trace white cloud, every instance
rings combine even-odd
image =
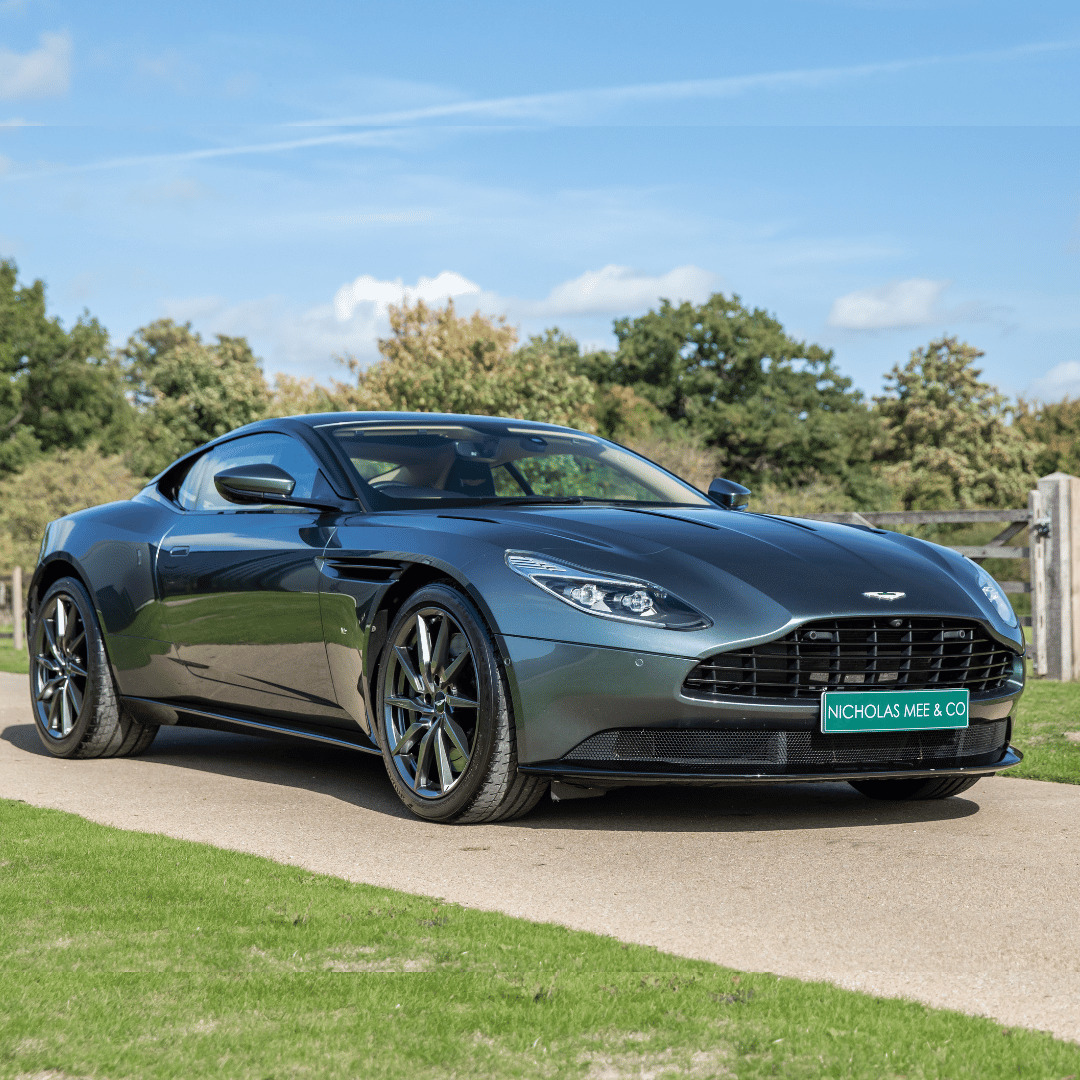
[[[544,300],[517,299],[488,291],[456,271],[445,270],[432,277],[420,277],[414,285],[364,274],[338,288],[330,302],[301,310],[280,295],[232,305],[219,296],[167,301],[164,314],[180,321],[191,321],[203,335],[224,334],[249,337],[258,354],[265,356],[268,371],[282,371],[325,379],[337,374],[331,358],[347,354],[367,363],[377,358],[377,340],[389,332],[388,306],[418,300],[437,306],[451,299],[462,302],[462,311],[482,310],[490,314],[508,314],[511,322],[631,314],[656,304],[659,299],[703,301],[718,284],[716,276],[695,266],[683,266],[658,276],[641,275],[625,267],[606,266],[555,286]]]
[[[1059,401],[1067,397],[1074,399],[1080,398],[1080,361],[1066,361],[1057,365],[1029,385],[1025,392],[1025,397],[1045,402]]]
[[[370,275],[362,275],[339,289],[333,299],[333,307],[338,320],[343,322],[352,318],[359,308],[369,307],[374,313],[383,314],[390,304],[423,302],[430,305],[440,304],[449,299],[465,296],[480,296],[481,287],[454,271],[444,271],[432,278],[421,276],[415,286],[406,286],[400,278],[393,281],[382,281]]]
[[[854,291],[838,298],[833,303],[828,320],[830,327],[859,330],[875,330],[923,326],[941,321],[946,314],[941,307],[941,297],[951,282],[919,278],[895,281],[882,286]]]
[[[716,289],[718,280],[714,274],[692,265],[681,266],[661,275],[644,275],[624,266],[608,265],[598,270],[587,271],[578,277],[556,285],[543,301],[511,303],[510,307],[526,314],[544,317],[559,317],[583,315],[624,315],[649,307],[662,298],[677,302],[684,301],[701,302]]]
[[[7,100],[59,96],[67,92],[70,80],[71,38],[67,32],[51,33],[47,32],[40,35],[38,48],[27,53],[19,53],[0,47],[0,99]]]

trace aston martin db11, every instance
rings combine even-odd
[[[369,413],[315,415],[257,422],[196,449],[169,467],[131,499],[73,513],[48,525],[28,595],[32,711],[42,743],[59,758],[143,753],[163,723],[292,736],[381,755],[394,788],[409,810],[431,821],[488,822],[523,815],[549,790],[560,799],[627,785],[847,781],[868,797],[894,799],[944,798],[1021,759],[1010,743],[1012,709],[1023,689],[1024,633],[1000,588],[979,565],[946,548],[880,529],[751,513],[746,487],[719,479],[705,493],[635,453],[596,436],[557,426],[474,416]]]

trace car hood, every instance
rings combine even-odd
[[[1004,625],[979,589],[970,566],[950,550],[900,534],[871,528],[706,508],[572,507],[484,508],[485,519],[508,526],[517,546],[600,572],[641,576],[671,591],[701,609],[728,635],[743,639],[767,638],[791,623],[833,616],[905,614],[960,616],[981,620],[1000,638],[1021,645],[1022,632]],[[889,600],[867,593],[903,594]]]

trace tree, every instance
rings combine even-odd
[[[717,449],[728,475],[752,482],[763,474],[786,486],[810,482],[821,476],[834,477],[853,488],[869,481],[869,429],[866,407],[848,379],[836,372],[830,351],[792,339],[777,320],[762,309],[747,309],[738,297],[716,293],[702,305],[662,303],[640,318],[616,320],[614,327],[619,346],[615,353],[583,358],[583,370],[602,385],[622,385],[653,405],[669,422],[695,434]]]
[[[524,348],[516,349],[517,331],[500,319],[490,319],[476,312],[468,318],[457,315],[452,300],[443,308],[430,308],[421,301],[413,305],[392,306],[390,310],[390,336],[379,341],[380,360],[364,370],[354,358],[344,361],[356,377],[355,385],[336,384],[334,395],[341,407],[352,409],[464,413],[517,417],[595,430],[593,384],[567,366],[565,342],[558,338],[535,338]]]
[[[22,471],[0,482],[0,566],[6,574],[16,564],[28,570],[34,566],[45,527],[52,520],[90,506],[132,497],[142,484],[127,467],[121,455],[103,455],[97,445],[91,443],[81,448],[55,450],[27,464]]]
[[[876,453],[884,477],[898,488],[904,507],[920,509],[1015,506],[1022,502],[1035,474],[1035,449],[1018,425],[1010,423],[1011,412],[1006,399],[990,384],[980,380],[981,372],[974,364],[984,353],[947,335],[913,351],[905,367],[895,366],[886,377],[886,394],[875,401],[873,412],[881,426],[881,438]]]
[[[180,325],[168,319],[154,322],[136,332],[121,353],[134,401],[138,410],[138,436],[127,458],[134,472],[152,476],[187,451],[207,441],[267,415],[272,397],[259,361],[244,338],[218,335],[216,344],[208,344],[186,324]]]
[[[120,369],[110,353],[107,332],[86,313],[67,331],[57,317],[48,317],[44,283],[39,280],[28,286],[19,286],[15,262],[0,261],[0,475],[19,469],[40,452],[84,446],[90,439],[101,440],[106,433],[124,429],[130,420],[130,407],[124,396]]]
[[[1080,471],[1080,401],[1067,398],[1060,402],[1043,404],[1021,401],[1017,404],[1014,425],[1035,448],[1035,474],[1041,477],[1056,471],[1077,475]]]

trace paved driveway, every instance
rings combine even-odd
[[[24,678],[0,674],[0,796],[72,811],[101,823],[212,843],[339,876],[602,933],[731,966],[801,977],[995,1017],[1003,1023],[1041,1028],[1080,1042],[1080,787],[998,778],[983,781],[963,796],[942,802],[892,806],[866,801],[843,784],[724,789],[622,791],[601,799],[542,805],[530,818],[507,825],[454,827],[424,824],[408,816],[394,796],[378,759],[313,746],[184,729],[163,729],[149,756],[134,760],[60,761],[46,756],[30,723]]]

